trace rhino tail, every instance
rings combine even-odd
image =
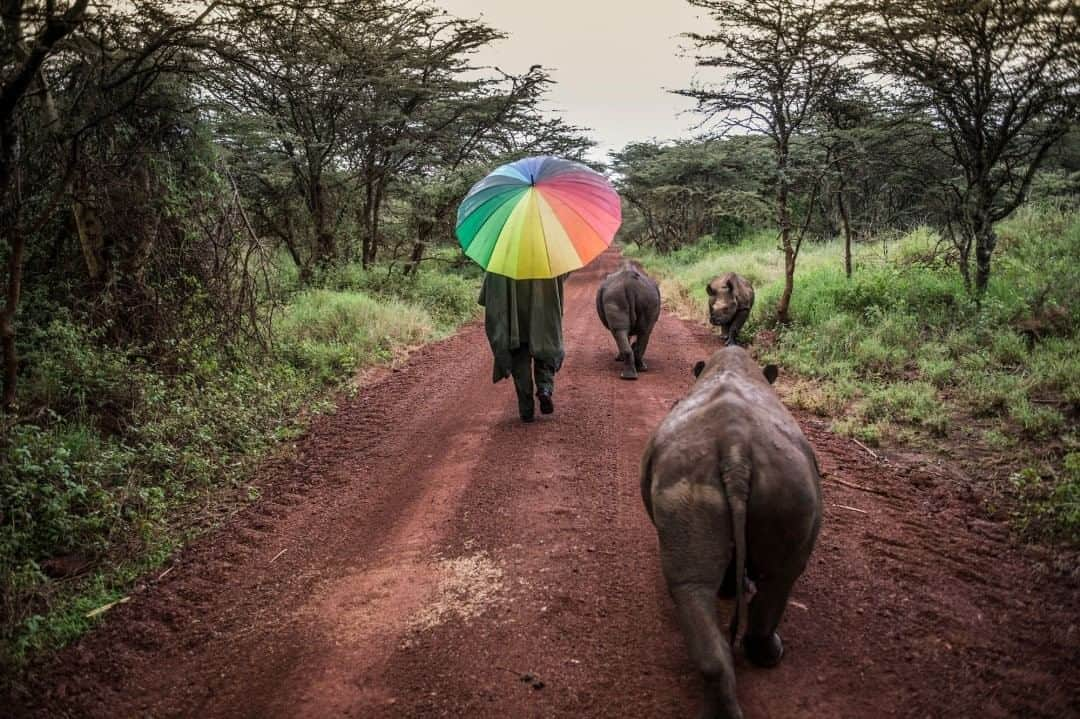
[[[634,294],[629,287],[625,287],[624,292],[630,331],[632,332],[636,330],[638,326],[637,317],[637,308]]]
[[[735,553],[735,610],[730,629],[730,642],[734,647],[740,627],[748,613],[745,591],[746,567],[746,517],[750,486],[750,467],[739,447],[734,447],[730,456],[722,465],[721,478],[729,509]]]

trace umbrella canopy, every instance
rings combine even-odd
[[[580,163],[548,156],[523,159],[500,167],[472,187],[459,207],[456,232],[465,253],[488,271],[516,279],[535,279],[555,277],[584,266],[609,246],[621,222],[621,205],[618,195],[604,176]]]

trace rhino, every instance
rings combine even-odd
[[[713,278],[705,287],[708,295],[709,317],[710,323],[715,326],[719,326],[724,334],[726,345],[736,345],[738,333],[748,318],[754,302],[754,291],[750,282],[736,273],[728,272]]]
[[[647,366],[644,357],[652,330],[660,314],[661,298],[658,285],[639,267],[627,260],[619,270],[606,276],[598,288],[596,296],[597,311],[602,324],[612,333],[618,349],[616,360],[625,363],[620,377],[629,380],[637,380],[639,371],[647,371]],[[635,337],[632,345],[629,337]]]
[[[693,367],[697,378],[687,395],[674,406],[647,442],[641,464],[641,492],[645,507],[657,531],[662,570],[692,659],[705,678],[705,718],[737,719],[743,716],[736,697],[732,650],[741,624],[747,624],[742,646],[750,662],[763,667],[776,666],[783,654],[783,644],[777,632],[793,585],[806,566],[819,532],[822,505],[818,465],[812,447],[771,386],[778,374],[775,364],[761,368],[744,348],[729,345]],[[719,625],[716,597],[734,595],[735,603],[728,644]],[[751,600],[746,599],[750,581],[757,588]]]

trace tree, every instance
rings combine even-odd
[[[785,286],[777,308],[777,320],[784,324],[788,321],[797,258],[805,232],[806,221],[797,226],[793,220],[791,198],[798,174],[809,167],[796,162],[794,139],[807,128],[819,101],[840,66],[840,58],[831,47],[828,14],[812,0],[764,0],[688,0],[691,5],[707,11],[717,25],[712,32],[688,34],[702,54],[695,59],[698,66],[724,70],[724,79],[719,86],[700,86],[678,93],[697,99],[699,111],[709,120],[718,121],[722,133],[732,130],[762,134],[770,140],[774,163],[774,208],[785,265]],[[817,182],[811,178],[811,197],[806,209],[807,221],[816,201]]]
[[[5,297],[0,316],[0,349],[3,355],[3,384],[0,406],[7,410],[14,405],[18,366],[15,320],[20,300],[26,239],[25,228],[21,228],[21,200],[16,180],[16,156],[19,134],[17,130],[18,114],[25,97],[34,84],[43,84],[42,69],[47,60],[56,53],[58,44],[78,28],[85,19],[88,0],[77,0],[64,9],[51,0],[43,4],[21,0],[4,0],[0,7],[3,23],[0,38],[0,241],[6,246]]]
[[[631,210],[624,218],[625,233],[639,242],[666,252],[699,240],[704,235],[715,235],[727,228],[758,223],[768,212],[769,204],[762,197],[763,165],[767,165],[769,153],[760,138],[740,137],[714,140],[685,141],[668,144],[633,143],[611,154],[619,191]]]
[[[899,81],[901,90],[897,98],[901,106],[928,113],[931,124],[942,131],[944,141],[935,147],[959,175],[945,187],[945,228],[960,256],[960,267],[966,283],[971,287],[970,258],[975,255],[974,291],[981,296],[987,287],[996,240],[993,224],[1007,217],[1026,197],[1036,172],[1053,144],[1066,133],[1080,106],[1080,8],[1065,0],[882,0],[862,5],[859,38],[871,55],[871,66]]]
[[[369,0],[355,4],[327,0],[268,7],[254,6],[238,11],[235,26],[227,32],[228,50],[219,54],[206,84],[221,104],[220,141],[233,149],[234,165],[255,201],[253,211],[265,231],[281,239],[306,278],[314,268],[357,257],[366,267],[376,260],[383,241],[384,210],[401,188],[410,193],[419,183],[455,173],[458,166],[512,144],[513,130],[537,125],[537,103],[551,81],[539,65],[518,76],[473,66],[473,51],[503,36],[479,21],[455,19],[430,5],[397,0]],[[426,236],[430,223],[417,223],[417,230]],[[442,201],[427,209],[443,214]],[[344,241],[351,235],[360,239],[355,247]],[[431,193],[420,193],[420,200],[435,201]]]

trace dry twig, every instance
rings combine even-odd
[[[882,496],[891,497],[892,495],[885,491],[864,486],[842,480],[830,474],[826,474],[823,479],[831,480],[836,483],[849,488]]]
[[[90,611],[85,614],[85,618],[93,618],[107,611],[117,605],[129,602],[131,598],[129,595],[108,603]]]

